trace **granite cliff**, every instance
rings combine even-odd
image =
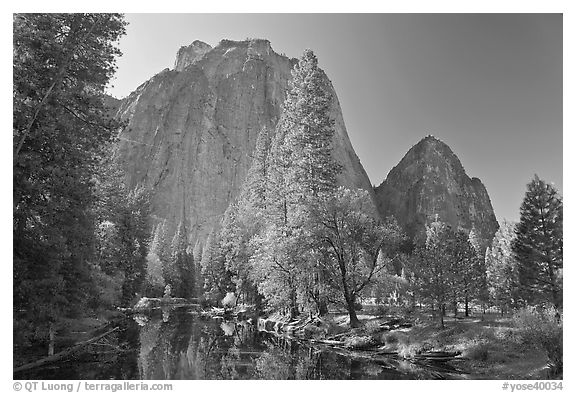
[[[481,242],[482,251],[488,245],[499,226],[494,214],[489,196],[482,182],[477,178],[470,178],[466,173],[459,159],[445,143],[431,136],[427,136],[409,150],[397,166],[390,171],[385,181],[375,189],[378,210],[382,218],[394,216],[410,237],[423,235],[426,225],[436,220],[444,222],[456,229],[462,229],[469,232],[473,227]]]
[[[248,170],[258,134],[263,127],[274,128],[280,116],[292,68],[296,61],[275,53],[268,40],[252,39],[244,41],[222,40],[215,48],[196,40],[190,46],[179,48],[173,69],[165,69],[140,86],[123,101],[117,113],[119,118],[128,122],[128,127],[121,133],[118,157],[126,171],[128,184],[132,187],[143,185],[153,191],[152,207],[154,216],[173,224],[183,223],[191,242],[204,238],[237,195]],[[334,98],[331,112],[335,121],[334,156],[344,167],[339,181],[342,185],[367,189],[373,197],[372,186],[350,143],[337,97],[327,77]]]

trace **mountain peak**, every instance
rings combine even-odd
[[[142,185],[151,190],[151,209],[158,222],[168,221],[167,233],[174,233],[177,224],[184,222],[190,242],[204,241],[211,230],[219,225],[220,220],[228,205],[236,199],[250,166],[258,135],[262,129],[275,130],[280,117],[292,75],[293,61],[273,51],[267,39],[249,39],[242,41],[223,40],[212,48],[203,42],[195,41],[179,50],[175,65],[176,70],[158,74],[142,85],[125,100],[117,115],[129,124],[122,132],[117,161],[125,168],[127,182],[130,187]],[[373,192],[370,182],[349,140],[336,93],[326,77],[330,94],[334,97],[330,108],[335,127],[334,154],[343,168],[339,178],[340,184]]]
[[[375,189],[379,212],[382,217],[394,216],[411,237],[420,236],[425,232],[425,226],[436,220],[442,221],[456,229],[470,230],[474,227],[480,231],[484,245],[488,244],[498,227],[489,196],[482,182],[477,178],[470,178],[466,173],[459,159],[447,144],[432,135],[428,135],[411,148],[397,165],[392,169],[383,183]]]
[[[210,45],[199,40],[195,40],[189,45],[180,47],[177,53],[174,68],[177,71],[182,71],[188,66],[194,62],[212,49]]]
[[[450,149],[448,145],[444,142],[438,138],[431,134],[429,134],[420,140],[415,146],[421,145],[430,146],[441,146]]]

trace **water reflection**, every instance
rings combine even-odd
[[[231,321],[203,319],[187,313],[172,314],[167,324],[164,313],[162,320],[151,320],[140,328],[140,347],[139,366],[141,379],[327,379],[405,378],[411,377],[399,371],[365,361],[353,360],[334,352],[307,347],[287,338],[280,337],[257,331],[247,322],[236,323]]]
[[[138,315],[124,323],[117,337],[118,350],[113,355],[80,358],[65,367],[38,370],[20,378],[41,379],[186,379],[283,379],[408,379],[431,378],[429,374],[407,362],[378,363],[364,359],[352,359],[327,348],[309,347],[290,339],[258,331],[249,323],[202,318],[185,310],[165,310],[149,316]]]

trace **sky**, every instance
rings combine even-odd
[[[410,148],[429,133],[448,144],[460,160],[469,176],[480,178],[488,190],[497,219],[517,221],[526,185],[536,175],[563,191],[562,166],[563,159],[562,104],[563,87],[562,72],[562,14],[127,14],[127,34],[119,43],[123,56],[117,61],[118,69],[109,93],[121,99],[162,69],[173,66],[177,49],[198,39],[214,46],[222,39],[267,38],[276,52],[298,58],[306,48],[312,49],[332,82],[337,93],[350,139],[372,183],[378,186]]]

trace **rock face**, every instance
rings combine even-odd
[[[394,216],[410,237],[423,236],[426,225],[436,220],[449,224],[454,228],[469,231],[474,228],[480,241],[482,250],[489,244],[498,228],[498,223],[495,217],[489,196],[482,182],[477,178],[468,177],[459,159],[446,144],[432,136],[428,136],[411,148],[397,166],[392,169],[383,183],[375,189],[378,210],[382,218]]]
[[[116,115],[129,124],[120,136],[118,158],[125,168],[130,186],[143,185],[153,190],[153,214],[159,219],[165,219],[174,225],[183,222],[191,242],[204,238],[237,195],[251,163],[251,157],[258,134],[264,126],[273,130],[279,118],[295,59],[291,59],[273,52],[269,41],[257,39],[244,41],[222,40],[215,48],[199,41],[179,49],[173,70],[165,69],[140,86],[124,100]],[[335,91],[332,112],[336,126],[334,155],[344,168],[339,180],[342,185],[366,189],[373,195],[371,184],[350,143]]]
[[[212,46],[200,41],[196,40],[190,45],[181,47],[177,53],[175,62],[174,66],[174,70],[178,71],[182,71],[188,66],[212,49]]]

